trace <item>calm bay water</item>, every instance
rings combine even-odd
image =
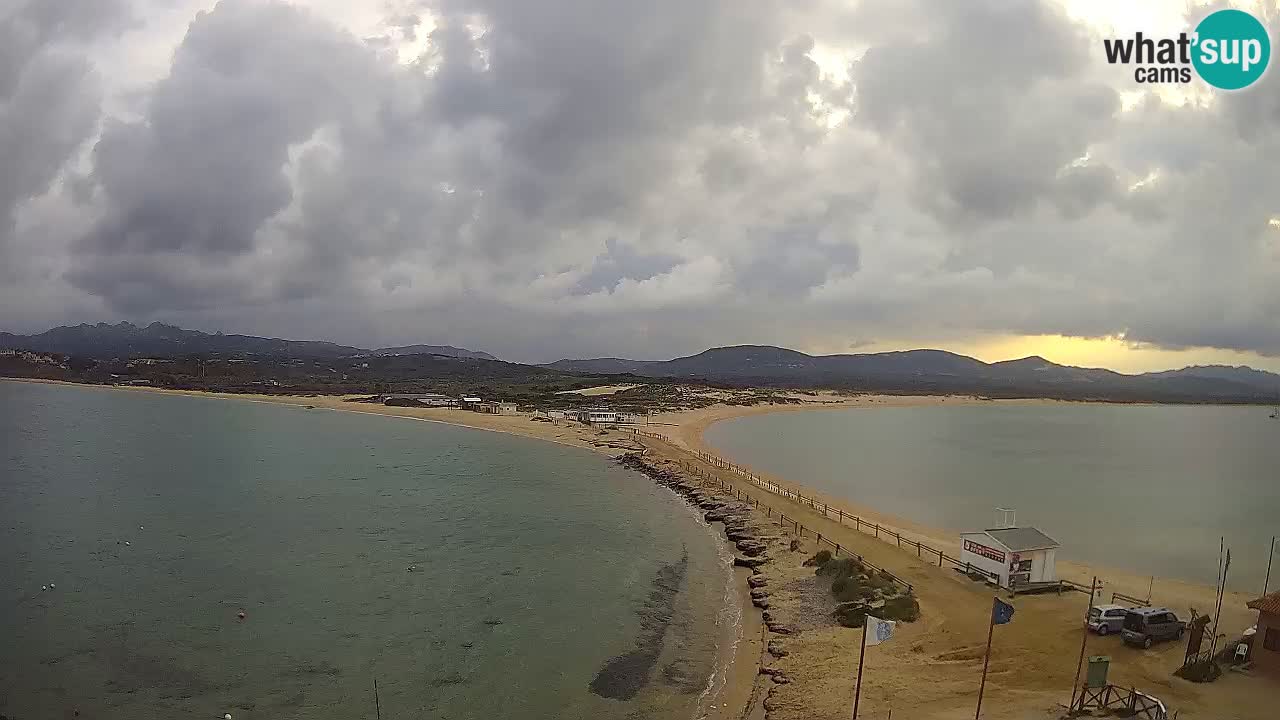
[[[1261,591],[1271,536],[1280,534],[1280,421],[1267,418],[1270,408],[991,403],[987,405],[821,410],[751,416],[715,424],[706,433],[707,442],[725,456],[816,489],[929,526],[958,531],[994,526],[997,506],[1016,508],[1019,524],[1037,526],[1063,543],[1062,556],[1138,572],[1213,584],[1216,579],[1220,535],[1234,552],[1230,586],[1247,591]]]
[[[710,530],[673,495],[589,452],[509,436],[398,419],[254,403],[0,382],[0,708],[18,720],[59,717],[114,718],[222,717],[251,718],[373,718],[376,676],[383,718],[575,718],[692,717],[735,620],[726,596],[731,576]]]

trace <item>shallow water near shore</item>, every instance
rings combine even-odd
[[[593,453],[510,436],[406,420],[255,403],[0,382],[0,712],[19,720],[50,717],[119,718],[219,717],[228,711],[236,718],[373,718],[375,677],[382,717],[687,718],[698,713],[738,609],[725,601],[731,576],[715,534],[673,494]]]
[[[976,405],[853,408],[756,415],[715,423],[705,433],[706,442],[721,455],[824,493],[931,527],[957,532],[995,526],[997,507],[1016,508],[1018,524],[1037,526],[1062,543],[1061,557],[1134,572],[1212,585],[1216,582],[1219,538],[1224,535],[1233,555],[1229,586],[1249,593],[1262,591],[1270,539],[1280,530],[1280,420],[1268,419],[1270,408],[1254,407],[991,403]],[[1277,586],[1277,570],[1272,571],[1272,590]]]

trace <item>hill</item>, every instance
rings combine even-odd
[[[156,357],[168,358],[192,355],[224,357],[258,356],[325,359],[365,355],[399,355],[424,354],[496,360],[492,355],[449,346],[418,345],[372,350],[321,341],[305,341],[196,331],[156,322],[141,328],[127,321],[115,324],[100,323],[57,327],[35,335],[17,335],[0,332],[0,349],[19,349],[99,359]]]
[[[443,356],[447,357],[481,359],[486,360],[498,360],[498,358],[488,353],[468,350],[451,346],[425,345],[418,344],[406,346],[382,348],[373,351],[373,355],[385,356],[426,354]]]
[[[918,394],[931,393],[968,393],[999,397],[1037,397],[1131,401],[1214,402],[1274,402],[1280,395],[1280,375],[1245,367],[1197,366],[1176,370],[1130,375],[1100,368],[1083,368],[1056,364],[1037,356],[992,363],[945,351],[927,350],[817,356],[779,347],[750,345],[715,348],[694,355],[666,361],[638,361],[615,358],[558,361],[545,366],[557,370],[692,380],[733,385],[753,385],[783,387],[821,387],[834,389]]]

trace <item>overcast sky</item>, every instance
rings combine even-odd
[[[1274,70],[1246,92],[1216,94],[1200,84],[1154,91],[1104,63],[1102,36],[1187,30],[1206,10],[1172,3],[900,0],[292,0],[0,0],[0,329],[27,333],[66,323],[128,320],[373,346],[420,342],[461,345],[522,362],[593,356],[665,358],[726,344],[769,343],[822,353],[937,346],[993,358],[1038,352],[1056,360],[1137,369],[1211,360],[1280,367],[1280,83]]]

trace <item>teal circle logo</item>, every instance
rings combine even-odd
[[[1265,26],[1251,14],[1237,9],[1226,9],[1214,12],[1203,19],[1196,28],[1195,48],[1192,59],[1195,69],[1204,81],[1221,90],[1238,90],[1249,86],[1260,78],[1268,66],[1270,55],[1270,39]]]

